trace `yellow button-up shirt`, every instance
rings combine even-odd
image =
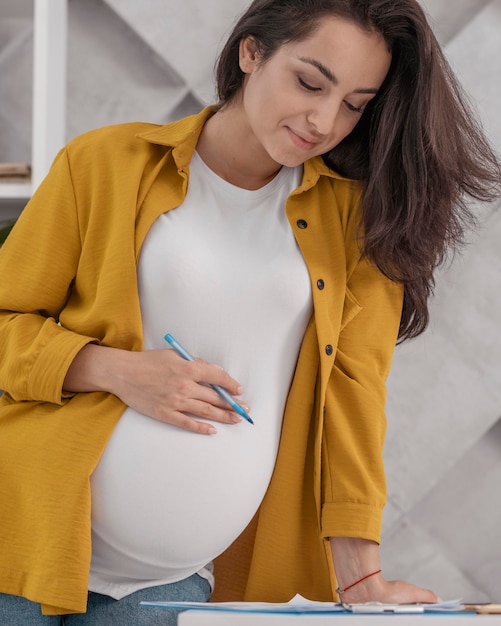
[[[59,153],[48,176],[28,204],[0,253],[0,387],[6,391],[0,400],[0,592],[21,595],[43,604],[44,613],[85,612],[91,551],[89,479],[125,406],[116,396],[101,392],[72,394],[61,391],[65,374],[77,352],[89,342],[130,350],[141,350],[144,344],[135,270],[141,246],[152,223],[160,214],[181,205],[187,191],[190,160],[211,107],[199,114],[165,126],[137,123],[104,128],[78,137]],[[358,238],[360,186],[330,170],[319,157],[306,162],[301,186],[289,196],[285,210],[311,277],[314,311],[305,334],[285,410],[279,453],[271,482],[258,515],[248,530],[216,563],[217,598],[286,601],[296,593],[315,599],[333,599],[335,584],[327,537],[344,536],[379,540],[385,487],[382,451],[385,429],[385,386],[400,322],[403,290],[361,257]]]

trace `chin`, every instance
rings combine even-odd
[[[282,165],[287,167],[291,167],[291,168],[303,165],[306,161],[313,157],[315,155],[309,155],[307,156],[305,155],[301,157],[294,157],[296,158],[291,157],[282,159],[281,164]]]
[[[274,155],[270,154],[270,158],[280,167],[282,166],[289,167],[296,167],[302,164],[309,159],[313,155],[309,155],[301,154],[303,155],[295,154],[291,154],[283,153],[281,154],[276,154]]]

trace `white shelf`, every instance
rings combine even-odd
[[[31,181],[27,182],[20,182],[16,183],[10,182],[0,182],[0,200],[11,199],[15,200],[22,199],[28,199],[31,197],[33,188]]]
[[[33,0],[34,39],[33,52],[33,95],[32,114],[31,181],[10,182],[0,183],[0,200],[13,200],[28,199],[46,175],[56,154],[65,142],[66,121],[65,117],[66,105],[66,65],[67,17],[67,0]]]
[[[66,105],[66,84],[67,0],[34,0],[34,47],[33,80],[33,121],[32,144],[32,188],[36,189],[47,173],[56,154],[65,142],[66,121],[65,117]]]

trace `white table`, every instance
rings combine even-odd
[[[198,610],[192,610],[180,613],[178,619],[178,626],[405,626],[501,626],[501,615],[444,614],[398,615],[371,615],[349,614],[314,615],[229,613]]]

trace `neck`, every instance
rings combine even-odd
[[[259,189],[271,181],[281,169],[281,165],[272,160],[262,147],[257,145],[243,113],[243,108],[237,104],[230,104],[223,107],[218,111],[206,122],[199,139],[197,146],[197,151],[205,163],[217,174],[229,183],[242,188],[252,190]]]

